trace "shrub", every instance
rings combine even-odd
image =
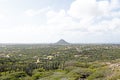
[[[11,76],[14,76],[16,78],[22,78],[28,76],[24,73],[26,72],[15,72],[17,73],[12,73]]]
[[[93,70],[86,68],[77,68],[73,70],[69,73],[75,74],[73,75],[76,75],[76,79],[82,78],[80,79],[85,79],[93,73]]]
[[[36,80],[40,78],[41,77],[43,76],[39,73],[37,73],[33,75],[32,78],[34,80]]]
[[[91,80],[103,78],[105,77],[105,71],[101,70],[99,70],[89,76],[88,79],[89,80]]]
[[[110,77],[111,78],[107,80],[119,80],[120,78],[120,73],[116,74],[114,76]]]
[[[27,76],[24,72],[17,72],[10,74],[6,76],[2,76],[0,79],[1,80],[21,80],[23,78]]]
[[[40,69],[39,67],[38,72],[45,72],[45,69],[41,68]]]

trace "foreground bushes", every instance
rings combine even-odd
[[[10,74],[6,76],[2,76],[0,79],[1,80],[20,80],[26,77],[27,76],[25,72],[17,72]]]

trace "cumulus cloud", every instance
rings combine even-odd
[[[49,6],[48,8],[43,8],[38,10],[30,9],[26,10],[25,13],[27,16],[31,16],[31,17],[42,14],[43,13],[44,13],[49,10]]]
[[[4,15],[0,14],[0,19],[4,18]]]
[[[90,1],[86,0],[82,1],[84,0],[78,0],[74,1],[71,5],[69,11],[68,9],[68,14],[72,17],[77,18],[81,19],[80,20],[81,25],[84,25],[89,24],[87,25],[89,29],[90,26],[95,26],[92,24],[93,22],[97,22],[96,20],[99,19],[97,20],[101,19],[101,20],[101,21],[97,21],[99,22],[98,26],[104,23],[100,22],[102,21],[102,19],[105,20],[104,18],[113,18],[113,19],[119,16],[120,18],[120,13],[117,11],[113,11],[113,9],[117,9],[118,8],[120,3],[119,4],[119,0],[111,0],[111,2],[108,1],[110,0],[98,0],[100,1],[92,0]],[[112,22],[111,20],[107,20],[107,21],[110,25],[110,22]],[[109,28],[109,26],[105,27],[108,28]],[[98,29],[99,27],[96,26]],[[114,24],[113,26],[115,26]]]
[[[81,41],[88,42],[99,42],[110,41],[120,40],[118,37],[120,33],[120,1],[118,0],[78,0],[74,0],[71,4],[67,10],[63,9],[55,10],[49,7],[50,8],[33,9],[29,9],[24,12],[25,16],[21,16],[21,20],[24,19],[24,21],[20,23],[18,19],[18,25],[8,29],[0,29],[0,36],[4,35],[1,39],[8,35],[13,36],[13,41],[17,42],[14,39],[15,36],[19,36],[17,37],[18,43],[21,39],[21,41],[27,42],[31,39],[32,41],[37,42],[34,40],[38,40],[38,42],[41,40],[45,41],[48,40],[52,41],[52,38],[57,41],[57,39],[64,38],[67,40],[69,40],[72,42],[83,42]],[[6,40],[9,40],[10,37],[6,37]],[[0,20],[3,16],[4,15],[0,15]],[[41,22],[44,21],[43,23]],[[40,38],[37,37],[39,36]],[[12,37],[11,40],[12,42]],[[42,14],[42,18],[41,16]]]
[[[119,9],[120,7],[120,0],[111,0],[111,6],[110,7],[114,10]]]
[[[75,0],[71,5],[69,11],[68,9],[68,14],[73,17],[81,19],[87,18],[87,20],[90,16],[90,18],[93,17],[100,16],[108,14],[113,7],[112,6],[116,5],[114,4],[116,3],[112,4],[113,2],[110,3],[109,0],[98,0],[100,1],[92,0],[89,1],[87,0],[82,1],[84,0]]]
[[[79,29],[83,30],[82,27],[80,27],[80,22],[78,21],[76,22],[73,18],[68,15],[66,11],[62,9],[63,10],[57,11],[55,11],[51,10],[46,13],[47,19],[47,25],[54,28],[56,31],[53,32],[58,33],[64,34],[66,31],[71,31],[74,30],[72,31],[76,30],[76,28],[81,28]]]
[[[30,42],[35,43],[33,42],[37,43],[42,42],[44,43],[48,42],[48,43],[52,40],[50,40],[53,36],[54,38],[54,30],[55,32],[54,28],[53,28],[49,26],[41,25],[42,26],[36,25],[37,26],[30,24],[23,24],[25,25],[20,25],[16,27],[10,28],[5,29],[7,28],[1,28],[0,30],[0,34],[1,40],[0,41],[2,42],[6,42],[4,43],[8,42],[8,39],[10,43],[15,43],[20,42],[23,43],[21,42],[25,43],[23,42],[32,43]]]
[[[97,13],[98,15],[97,5],[95,0],[88,0],[90,1],[86,0],[82,1],[84,0],[78,0],[74,1],[71,5],[69,11],[68,9],[68,14],[73,17],[78,18],[88,18],[96,15]]]
[[[105,36],[106,38],[108,34],[109,35],[110,35],[109,37],[119,36],[117,35],[120,34],[120,22],[119,24],[120,20],[120,7],[119,9],[120,1],[118,0],[111,0],[111,2],[108,0],[98,0],[100,1],[92,0],[90,1],[86,0],[82,1],[84,0],[75,0],[71,5],[69,10],[67,12],[68,15],[70,15],[70,17],[74,18],[79,19],[80,22],[78,22],[72,21],[78,25],[76,26],[75,24],[74,27],[73,26],[71,30],[70,28],[68,33],[69,35],[72,31],[72,34],[77,35],[79,34],[81,37],[85,38],[85,36],[90,38],[91,35],[91,39],[93,34],[94,36],[95,37],[100,37],[102,38],[104,42],[104,39],[106,39],[100,36],[105,35],[107,35]]]
[[[119,7],[116,5],[117,0],[113,2],[114,1],[109,2],[109,0],[98,0],[100,1],[92,0],[91,1],[85,0],[75,0],[71,5],[69,10],[65,11],[66,10],[61,10],[57,12],[52,10],[53,11],[48,11],[46,15],[47,15],[47,23],[50,27],[50,25],[54,27],[56,31],[53,32],[57,33],[61,33],[66,37],[68,37],[68,35],[80,36],[84,38],[87,37],[91,38],[89,37],[92,35],[94,35],[94,37],[98,37],[103,35],[107,35],[110,34],[112,38],[116,34],[114,33],[119,34],[120,27],[120,19],[117,17],[120,17],[120,15],[119,11],[113,11],[113,10],[115,7],[115,9]],[[78,19],[78,21],[73,20],[75,19]],[[112,7],[114,6],[114,8]]]

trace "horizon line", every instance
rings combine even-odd
[[[68,45],[72,44],[70,45],[75,44],[120,44],[120,42],[85,42],[75,43],[71,43],[67,42],[70,43]],[[0,45],[5,44],[9,44],[7,45],[11,44],[9,45],[14,44],[19,45],[20,44],[24,45],[25,44],[56,44],[56,42],[52,43],[54,42],[46,43],[48,42],[44,43],[46,42],[42,43],[38,43],[37,41],[37,43],[33,42],[35,43],[29,42],[31,43],[27,43],[21,42],[23,43],[19,42],[15,42],[17,43],[0,43]]]

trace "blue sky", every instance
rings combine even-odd
[[[57,41],[62,38],[69,42],[76,43],[120,43],[120,37],[119,39],[120,33],[120,1],[118,0],[0,0],[0,43],[52,43]]]

